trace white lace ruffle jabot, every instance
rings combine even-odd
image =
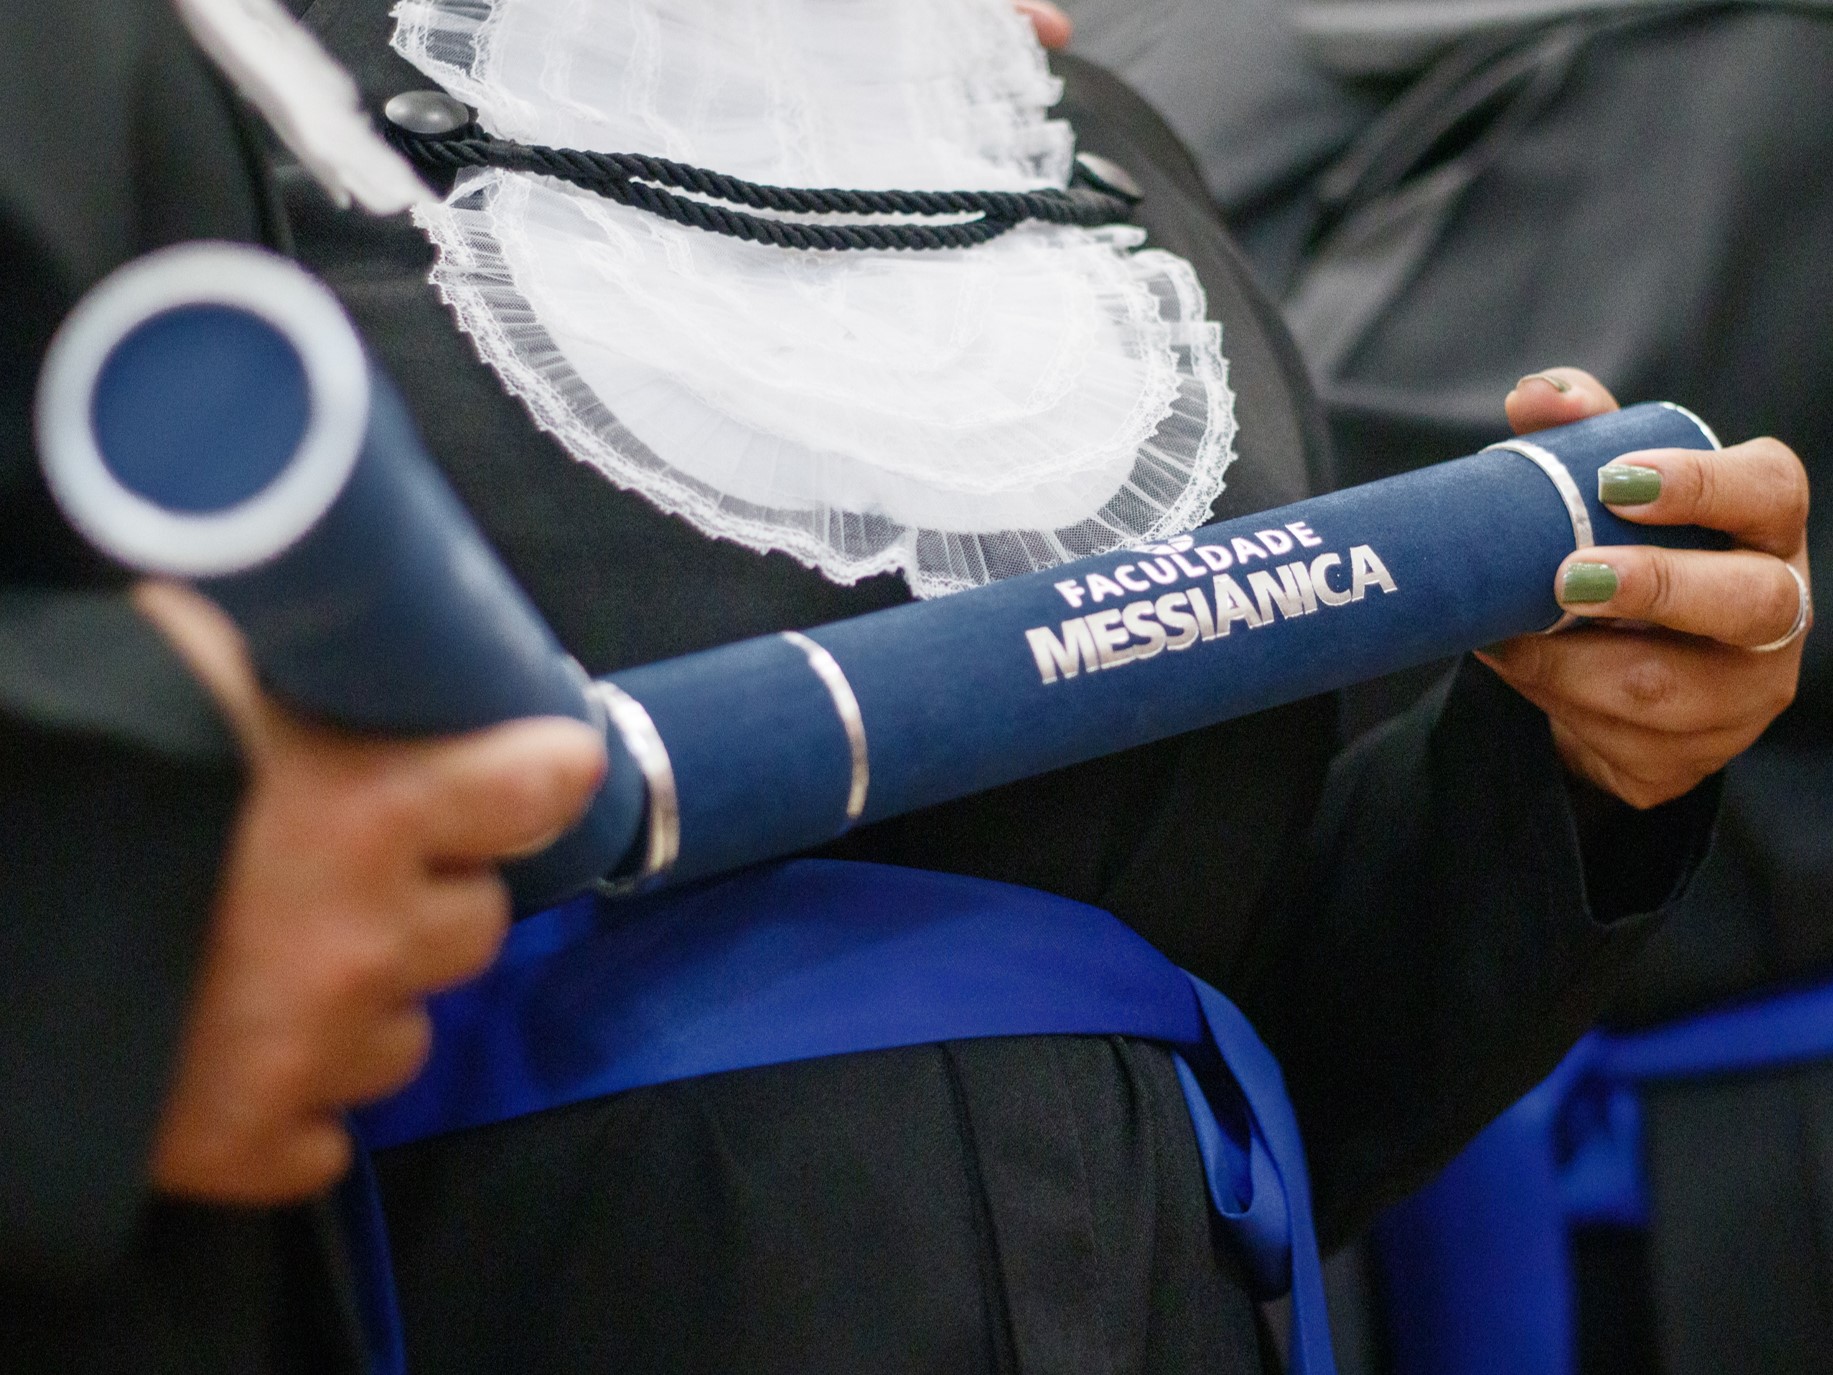
[[[1175,533],[1201,522],[1233,457],[1233,403],[1219,336],[1191,267],[1125,227],[1092,230],[1027,224],[972,250],[812,253],[756,245],[670,223],[544,177],[485,170],[463,175],[446,201],[414,212],[440,252],[432,279],[488,362],[571,454],[711,535],[793,555],[840,583],[895,569],[926,597]],[[535,144],[658,154],[775,185],[920,189],[1024,189],[1066,185],[1073,151],[1068,126],[1043,117],[1058,91],[1027,24],[1005,0],[403,0],[394,44],[411,62],[474,107],[490,133]]]

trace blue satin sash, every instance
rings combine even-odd
[[[359,1135],[372,1149],[402,1144],[627,1090],[701,1075],[840,1054],[989,1036],[1128,1035],[1173,1046],[1215,1213],[1262,1298],[1292,1292],[1291,1370],[1297,1375],[1330,1375],[1334,1368],[1302,1143],[1277,1062],[1228,999],[1177,967],[1110,913],[1035,890],[932,872],[833,861],[797,860],[616,906],[581,898],[517,924],[497,965],[479,980],[434,1000],[435,1052],[423,1075],[401,1095],[358,1114]],[[378,1213],[369,1213],[358,1242],[378,1371],[398,1369],[399,1337]]]
[[[1395,1375],[1573,1375],[1577,1368],[1575,1295],[1568,1230],[1577,1223],[1645,1227],[1650,1209],[1642,1167],[1639,1084],[1765,1070],[1833,1058],[1833,984],[1787,992],[1630,1035],[1594,1033],[1581,1042],[1548,1078],[1484,1131],[1433,1183],[1383,1217],[1374,1237],[1386,1285]]]

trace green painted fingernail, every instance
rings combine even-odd
[[[1567,566],[1562,581],[1560,601],[1566,604],[1594,604],[1608,601],[1618,592],[1619,578],[1615,569],[1607,564],[1592,562],[1574,562]]]
[[[1598,499],[1605,504],[1629,506],[1649,504],[1659,497],[1662,486],[1662,475],[1658,470],[1631,464],[1613,463],[1598,469]]]

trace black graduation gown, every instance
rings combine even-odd
[[[1324,389],[1339,450],[1366,479],[1457,448],[1473,432],[1476,399],[1551,361],[1588,365],[1622,398],[1670,397],[1704,415],[1727,440],[1772,433],[1797,448],[1817,489],[1807,534],[1822,605],[1833,560],[1833,404],[1833,334],[1823,305],[1833,294],[1833,118],[1833,9],[1698,6],[1601,33],[1585,47],[1553,98],[1463,198],[1440,241]],[[1645,1236],[1590,1232],[1580,1239],[1582,1337],[1586,1372],[1679,1375],[1821,1375],[1833,1358],[1833,1064],[1658,1087],[1645,1091],[1645,1164],[1655,1206]],[[1606,1020],[1633,1029],[1781,987],[1833,978],[1833,644],[1822,630],[1807,639],[1798,701],[1725,773],[1722,837],[1690,897],[1631,970]],[[1468,347],[1494,319],[1519,321],[1512,335]],[[1556,158],[1562,174],[1552,195],[1543,170]]]
[[[1168,1055],[1120,1038],[1031,1038],[948,1044],[721,1075],[600,1100],[389,1152],[380,1161],[413,1364],[421,1372],[610,1369],[915,1372],[1259,1369],[1263,1348],[1238,1265],[1214,1252],[1193,1139]],[[1406,723],[1341,754],[1333,701],[1315,700],[862,830],[826,853],[1016,881],[1107,907],[1239,1001],[1282,1058],[1307,1130],[1323,1226],[1332,1238],[1429,1168],[1558,1059],[1669,898],[1704,835],[1709,796],[1642,822],[1646,840],[1589,895],[1567,794],[1542,717],[1472,664]],[[397,379],[452,481],[567,644],[595,674],[749,635],[799,627],[893,603],[907,594],[891,577],[840,588],[790,560],[713,542],[570,459],[504,395],[423,281],[431,250],[411,226],[335,214],[296,176],[287,196],[301,257],[333,284]],[[1064,110],[1087,148],[1115,157],[1141,180],[1152,241],[1192,260],[1224,325],[1243,438],[1218,516],[1294,500],[1329,480],[1320,428],[1290,347],[1210,212],[1186,157],[1153,114],[1108,75],[1072,61]],[[385,0],[317,0],[304,17],[356,74],[372,104],[428,82],[388,52]]]
[[[1729,439],[1773,433],[1797,448],[1819,492],[1833,479],[1833,336],[1824,305],[1833,293],[1833,118],[1833,7],[1680,4],[1551,18],[1510,45],[1481,33],[1395,83],[1349,82],[1301,52],[1285,0],[1080,2],[1081,42],[1112,58],[1204,150],[1209,184],[1267,280],[1298,301],[1345,478],[1366,481],[1462,451],[1486,434],[1494,398],[1521,374],[1562,360],[1587,366],[1626,400],[1664,397],[1689,405]],[[1833,1343],[1833,1065],[1646,1089],[1646,1164],[1656,1204],[1646,1239],[1588,1234],[1580,1244],[1587,1370],[1695,1375],[1819,1375]],[[1684,908],[1651,942],[1608,1015],[1632,1028],[1833,974],[1833,641],[1820,631],[1807,639],[1798,701],[1726,772],[1723,837]],[[1505,57],[1559,33],[1584,39],[1547,61],[1538,95],[1518,83],[1463,114],[1459,102]],[[1475,171],[1464,190],[1405,234],[1404,202],[1454,163]],[[1818,580],[1833,568],[1833,504],[1816,497],[1807,533]],[[1428,677],[1411,675],[1358,696],[1358,714],[1373,718],[1410,700]],[[1330,166],[1385,169],[1350,188]]]
[[[58,518],[38,477],[29,420],[39,361],[57,323],[89,285],[131,256],[180,238],[266,238],[274,222],[234,110],[161,0],[69,0],[40,4],[0,3],[0,371],[0,951],[0,1367],[31,1372],[354,1370],[343,1301],[330,1281],[330,1234],[315,1210],[269,1213],[176,1206],[149,1198],[146,1166],[211,908],[218,857],[234,817],[242,780],[233,741],[211,703],[152,628],[131,611],[118,576],[92,560]]]

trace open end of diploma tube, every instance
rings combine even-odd
[[[153,253],[112,275],[85,298],[57,334],[41,375],[37,414],[39,449],[49,485],[69,519],[97,548],[138,572],[191,579],[238,622],[267,689],[296,709],[349,729],[412,736],[458,733],[536,714],[569,716],[605,729],[614,759],[604,788],[583,821],[551,850],[505,871],[522,908],[545,904],[611,872],[638,843],[650,791],[607,716],[604,694],[565,652],[428,459],[398,394],[368,358],[353,327],[330,292],[291,262],[246,246],[200,243]]]

